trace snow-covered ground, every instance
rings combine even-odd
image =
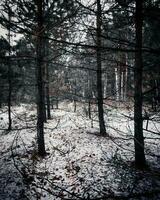
[[[0,114],[0,199],[4,200],[19,199],[27,199],[34,200],[39,199],[43,200],[74,199],[128,199],[141,199],[139,195],[141,192],[144,199],[159,199],[160,175],[159,171],[160,167],[160,120],[158,116],[153,115],[147,126],[147,121],[144,121],[144,128],[148,130],[144,132],[146,156],[149,165],[149,169],[144,171],[139,171],[135,169],[132,163],[134,159],[133,126],[133,111],[127,106],[117,106],[119,107],[106,106],[105,115],[106,127],[109,137],[105,137],[99,136],[98,121],[94,112],[93,119],[89,119],[86,115],[86,105],[78,103],[77,110],[74,114],[73,104],[68,102],[64,102],[60,104],[59,109],[52,109],[52,119],[45,123],[45,139],[47,155],[45,158],[39,158],[36,151],[37,147],[36,142],[36,109],[34,105],[28,105],[24,104],[12,107],[13,130],[7,133],[7,108],[1,109]]]

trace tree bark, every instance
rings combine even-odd
[[[74,96],[74,112],[78,111],[77,110],[77,102],[76,97],[77,99],[77,82],[75,77],[75,83]]]
[[[106,130],[105,126],[104,117],[103,100],[102,82],[102,71],[101,54],[101,27],[102,23],[101,14],[101,4],[100,0],[97,0],[97,21],[97,30],[96,34],[97,38],[97,70],[97,93],[98,107],[98,111],[99,123],[100,133],[101,135],[105,135],[106,134]]]
[[[12,125],[11,110],[11,101],[12,91],[12,87],[11,72],[11,64],[10,60],[11,52],[11,36],[10,29],[11,15],[11,11],[9,7],[8,10],[9,8],[8,12],[9,24],[8,31],[8,35],[9,51],[8,66],[8,129],[9,131],[12,129]]]
[[[143,62],[142,57],[142,33],[143,17],[142,12],[143,4],[143,0],[142,1],[136,0],[136,14],[135,18],[136,36],[136,44],[135,63],[134,83],[135,87],[134,101],[134,135],[135,155],[135,163],[136,167],[141,168],[145,167],[146,161],[145,162],[144,146],[143,127],[142,108],[142,102],[143,104],[142,95],[142,69],[143,71],[142,62]]]
[[[88,74],[88,96],[87,94],[88,100],[88,116],[90,120],[92,116],[91,115],[91,106],[92,92],[92,83],[91,76],[92,78],[91,73],[89,69]]]
[[[50,104],[50,96],[49,81],[49,68],[48,63],[46,58],[46,95],[47,110],[47,118],[50,119],[51,119]],[[49,42],[50,41],[46,40],[46,57],[47,59],[49,54],[49,52],[48,54]]]
[[[37,37],[37,46],[36,50],[37,56],[37,84],[38,88],[37,95],[37,136],[38,150],[38,154],[41,156],[45,156],[46,152],[45,151],[44,132],[44,113],[45,99],[44,88],[43,71],[44,73],[43,66],[43,52],[43,38],[42,38],[44,30],[43,29],[43,0],[38,0],[37,2],[36,0],[37,8],[37,22],[38,26]]]

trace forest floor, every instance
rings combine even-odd
[[[103,137],[99,135],[98,122],[95,112],[96,108],[92,106],[92,120],[87,117],[87,105],[79,103],[77,107],[77,111],[73,112],[73,104],[68,102],[64,102],[60,104],[59,109],[53,109],[51,113],[53,118],[45,123],[45,136],[46,150],[47,154],[45,158],[38,157],[36,150],[37,149],[36,140],[36,109],[34,105],[21,104],[21,106],[12,106],[13,129],[9,133],[7,130],[7,108],[0,109],[0,199],[3,200],[21,199],[38,200],[81,199],[85,200],[96,199],[108,199],[112,200],[117,199],[160,199],[160,116],[152,114],[149,121],[144,121],[144,130],[146,159],[148,164],[148,168],[144,170],[135,169],[134,164],[133,119],[133,114],[132,107],[122,104],[105,106],[105,119],[107,132],[109,136]]]

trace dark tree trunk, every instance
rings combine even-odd
[[[74,112],[76,112],[77,108],[77,104],[75,98],[74,100]]]
[[[98,113],[99,121],[100,133],[101,135],[105,135],[106,133],[106,131],[104,119],[103,100],[102,82],[102,72],[101,55],[101,27],[102,23],[101,14],[101,5],[100,0],[97,0],[97,32],[96,37],[97,35],[97,92],[98,108]]]
[[[92,92],[92,75],[89,69],[88,74],[88,97],[87,95],[88,99],[88,116],[90,120],[92,116],[91,115],[91,106]]]
[[[42,64],[41,69],[42,67],[42,74],[41,72],[42,76],[42,88],[43,86],[42,91],[44,96],[43,111],[43,119],[46,124],[47,120],[47,116],[46,103],[47,99],[46,98],[46,89],[45,91],[46,87],[46,66],[45,57],[46,51],[45,44],[46,40],[43,38],[44,34],[44,32],[43,30],[41,37],[40,35],[41,39],[41,44],[42,42],[41,47],[42,48],[41,52],[42,50],[41,54]],[[44,8],[44,7],[43,5],[42,12]]]
[[[135,87],[134,102],[135,100],[134,107],[134,134],[135,154],[135,163],[136,167],[141,168],[145,167],[145,163],[146,163],[145,159],[144,148],[143,126],[142,109],[142,102],[143,104],[142,95],[142,33],[143,17],[142,15],[143,1],[136,0],[136,15],[135,19],[136,35],[136,44],[135,63],[135,68],[134,81]]]
[[[90,120],[91,118],[91,100],[89,98],[88,103],[88,114]]]
[[[2,88],[1,79],[0,82],[0,108],[2,108],[2,98],[3,100],[2,94],[3,86]]]
[[[50,119],[51,119],[50,106],[50,101],[49,88],[49,79],[48,66],[46,66],[46,75],[47,79],[46,86],[46,96],[47,110],[47,118]]]
[[[11,65],[9,60],[8,67],[8,86],[9,84],[8,93],[8,130],[11,130],[12,129],[12,125],[11,110],[11,103],[12,89],[11,73]]]
[[[43,0],[39,0],[38,2],[37,0],[37,20],[38,24],[37,39],[37,47],[36,51],[37,55],[37,84],[38,88],[37,97],[37,138],[38,148],[38,152],[40,156],[45,156],[45,151],[44,132],[44,113],[45,101],[44,88],[43,71],[44,73],[43,62],[43,38],[42,40],[43,32],[44,32],[43,29]]]
[[[59,109],[59,100],[57,95],[56,100],[56,109]]]
[[[49,82],[49,72],[48,59],[46,59],[46,67],[45,65],[46,69],[46,97],[47,111],[47,118],[50,119],[51,119],[50,106],[50,97]],[[46,40],[46,58],[48,58],[49,53],[48,50],[49,46],[49,42],[50,41]]]
[[[121,63],[119,66],[119,101],[123,100],[122,99],[122,95],[121,91],[122,87],[122,74]]]
[[[50,95],[50,90],[49,85],[50,81],[49,76],[49,65],[48,61],[49,51],[49,41],[47,38],[45,41],[45,45],[46,49],[45,47],[46,59],[46,66],[45,64],[46,70],[46,88],[45,93],[46,91],[46,96],[47,112],[47,119],[51,119],[51,113],[50,109],[51,110]],[[46,2],[46,6],[48,10],[48,2],[49,4],[48,0]],[[47,35],[48,37],[48,33],[47,31]]]
[[[77,82],[75,78],[75,83],[74,96],[74,112],[76,112],[77,108],[77,100],[76,102],[77,94]]]
[[[8,35],[9,51],[8,66],[8,130],[11,130],[12,126],[11,110],[11,101],[12,91],[12,87],[11,72],[11,64],[10,60],[11,52],[11,39],[10,28],[11,16],[11,12],[10,7],[8,11],[9,22]]]

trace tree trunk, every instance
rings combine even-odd
[[[77,110],[77,99],[76,101],[77,97],[77,82],[75,78],[75,83],[74,96],[74,112],[78,111]]]
[[[47,120],[47,116],[46,103],[46,99],[47,101],[46,96],[46,89],[45,91],[46,87],[46,66],[45,57],[46,51],[45,44],[46,40],[42,37],[46,36],[44,35],[44,31],[42,31],[42,35],[40,36],[41,38],[41,44],[42,42],[41,47],[42,48],[41,52],[42,50],[41,54],[42,64],[41,69],[42,67],[42,74],[41,72],[42,76],[42,88],[43,86],[42,91],[44,96],[43,111],[43,120],[46,124]],[[42,8],[42,12],[43,14],[44,5]],[[42,1],[43,3],[43,0]]]
[[[11,112],[11,101],[12,91],[12,87],[11,72],[11,64],[10,60],[11,52],[11,38],[10,29],[11,15],[11,11],[9,7],[8,14],[9,22],[8,35],[9,51],[8,66],[8,130],[10,131],[12,127],[12,123]]]
[[[136,167],[141,168],[145,167],[145,163],[146,163],[145,159],[144,148],[143,126],[142,109],[142,102],[143,104],[142,97],[142,32],[143,18],[142,13],[143,1],[136,0],[136,16],[135,20],[136,34],[136,47],[135,60],[135,64],[134,83],[135,87],[134,102],[135,100],[134,107],[134,135],[135,155],[135,163]]]
[[[102,82],[102,71],[101,54],[101,27],[102,23],[101,14],[101,5],[100,0],[97,0],[97,21],[97,30],[96,34],[97,38],[97,70],[97,92],[98,108],[98,113],[99,121],[100,133],[101,135],[105,135],[106,134],[106,130],[105,126],[104,117],[103,100]]]
[[[124,74],[124,101],[128,100],[127,99],[127,92],[128,78],[127,80],[128,76],[128,67],[127,60],[127,56],[126,54],[126,59],[125,63],[126,63]]]
[[[116,101],[119,101],[119,85],[118,82],[119,84],[118,80],[119,82],[118,77],[118,68],[115,68],[115,91],[116,89],[115,93],[115,97]]]
[[[2,93],[2,88],[3,90],[2,86],[1,81],[0,79],[0,110],[2,107],[2,99],[3,101]]]
[[[89,98],[88,103],[88,116],[90,120],[92,116],[91,115],[91,100]]]
[[[123,100],[122,99],[122,71],[121,67],[122,68],[120,63],[119,68],[119,90],[118,88],[119,92],[119,101]]]
[[[91,106],[92,92],[92,83],[91,76],[92,78],[90,70],[88,70],[88,96],[87,94],[88,100],[88,116],[90,120],[92,116],[91,115]]]
[[[59,100],[57,95],[56,100],[56,109],[59,109]]]
[[[51,119],[50,106],[50,97],[49,82],[49,70],[48,63],[48,59],[46,59],[46,96],[47,110],[47,118],[50,119]],[[49,52],[48,54],[49,42],[47,39],[46,41],[46,58],[48,58]]]
[[[49,88],[49,79],[48,66],[46,67],[46,71],[47,75],[46,73],[47,80],[46,87],[46,96],[47,110],[47,118],[50,119],[51,119],[50,105],[50,101]]]
[[[37,0],[37,20],[38,24],[37,39],[37,47],[36,51],[37,55],[37,84],[38,88],[37,97],[37,136],[38,150],[38,154],[41,156],[45,156],[45,151],[44,132],[44,108],[45,104],[44,95],[44,88],[43,71],[44,73],[43,66],[43,44],[43,38],[42,38],[44,30],[43,29],[43,0],[39,0],[38,2]]]
[[[76,112],[77,108],[77,104],[75,98],[74,100],[74,112]]]

